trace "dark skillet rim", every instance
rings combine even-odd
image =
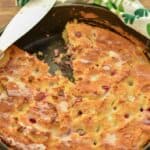
[[[109,13],[116,18],[116,21],[118,18],[119,24],[118,22],[118,27],[121,27],[126,33],[130,35],[134,38],[138,40],[145,45],[145,49],[144,51],[148,58],[149,60],[150,58],[150,39],[148,39],[148,38],[137,31],[123,23],[123,21],[115,14],[105,7],[93,4],[79,3],[72,3],[66,2],[68,3],[56,3],[56,5],[52,8],[56,9],[54,8],[72,7],[78,7],[76,6],[87,8],[85,7],[90,8],[92,8],[99,9],[107,13]],[[1,35],[7,25],[6,25],[2,27],[0,29],[0,35]],[[17,42],[16,40],[15,44]],[[21,37],[20,39],[22,39]]]
[[[95,4],[91,5],[93,4],[78,3],[58,3],[52,8],[60,8],[68,6],[79,6],[88,7],[92,7],[93,9],[93,7],[98,9],[99,8],[104,9],[106,11],[107,10],[108,12],[108,9],[102,6],[94,5]],[[7,25],[8,24],[4,25],[4,26],[0,28],[0,34],[2,34],[2,33]],[[29,32],[30,32],[30,31],[29,30]]]
[[[106,7],[93,4],[79,3],[71,3],[67,2],[69,3],[58,3],[52,8],[60,8],[65,7],[69,6],[67,7],[72,6],[76,6],[74,7],[79,6],[90,8],[100,9],[104,11],[108,12],[108,11],[115,16],[117,17],[115,18],[120,18],[118,16],[110,11]],[[124,24],[124,28],[128,28],[127,31],[129,29],[136,33],[140,34],[138,35],[140,36],[147,41],[144,42],[149,41],[150,43],[150,39],[148,39],[148,38],[137,31],[123,23],[121,20],[122,19],[118,19]],[[1,35],[7,25],[4,25],[4,26],[0,28],[0,35]]]

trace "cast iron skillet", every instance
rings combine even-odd
[[[105,8],[97,6],[90,5],[84,4],[64,4],[62,5],[58,5],[53,8],[48,14],[39,24],[23,37],[15,43],[17,46],[32,54],[35,53],[39,54],[39,51],[42,51],[44,55],[37,55],[39,59],[43,60],[51,66],[50,73],[54,74],[57,69],[60,69],[63,73],[66,76],[71,80],[73,81],[73,76],[71,67],[68,65],[63,63],[64,59],[64,62],[69,59],[69,57],[63,58],[62,63],[58,64],[54,63],[54,49],[58,49],[63,53],[65,53],[66,49],[65,43],[64,42],[62,38],[62,33],[67,22],[76,19],[80,22],[84,22],[90,24],[94,26],[99,26],[105,28],[123,36],[134,43],[134,40],[131,40],[128,35],[125,34],[128,33],[132,36],[137,38],[139,40],[146,45],[146,50],[149,51],[148,45],[150,41],[140,34],[123,24],[118,17],[113,14]],[[4,144],[0,144],[0,150],[7,150],[6,146]],[[150,148],[147,143],[142,147],[146,147],[143,149],[150,150]],[[123,31],[119,31],[115,28],[118,27]],[[16,33],[11,33],[14,34]]]

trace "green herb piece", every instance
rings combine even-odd
[[[147,26],[147,32],[150,37],[150,23],[148,23]]]

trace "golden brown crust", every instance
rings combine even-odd
[[[13,149],[30,150],[119,150],[142,150],[142,148],[150,139],[150,116],[149,112],[150,106],[150,68],[149,63],[143,53],[141,47],[122,37],[105,29],[94,27],[81,23],[68,23],[65,32],[66,40],[69,47],[68,53],[72,54],[72,63],[74,72],[75,82],[74,84],[60,74],[53,76],[48,73],[48,66],[41,61],[14,46],[7,50],[5,57],[0,62],[0,138]]]

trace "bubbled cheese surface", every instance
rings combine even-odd
[[[75,82],[73,83],[60,74],[52,75],[48,73],[48,65],[14,46],[8,49],[4,58],[0,60],[0,138],[14,150],[91,150],[142,150],[144,145],[150,140],[150,65],[143,52],[144,47],[139,42],[134,43],[108,30],[91,26],[81,23],[67,23],[64,36],[68,46],[68,54],[71,55],[71,60]]]

